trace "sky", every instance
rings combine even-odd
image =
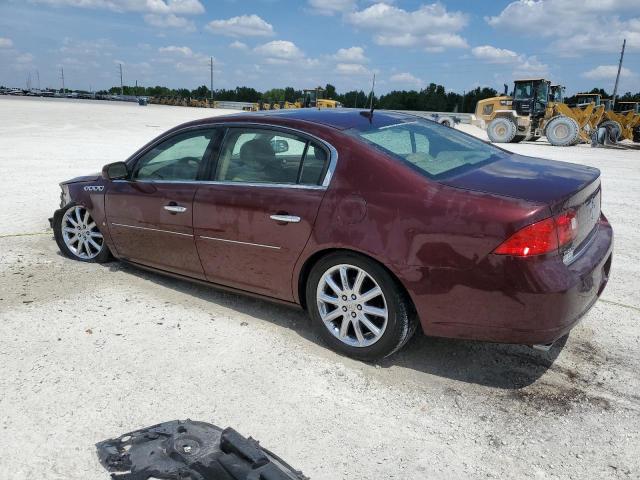
[[[25,87],[30,76],[32,86],[50,87],[61,88],[60,69],[64,69],[66,88],[99,90],[120,84],[118,64],[122,64],[124,83],[189,88],[210,84],[210,61],[213,57],[213,88],[253,87],[259,90],[288,86],[302,89],[332,83],[340,92],[357,88],[368,91],[375,72],[377,95],[396,89],[419,89],[432,82],[444,85],[447,90],[460,92],[484,85],[501,91],[504,83],[512,84],[515,78],[543,77],[565,85],[568,95],[598,86],[612,92],[623,38],[628,39],[619,92],[640,91],[640,0],[442,0],[437,3],[407,0],[0,0],[0,85]]]

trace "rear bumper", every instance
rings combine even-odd
[[[613,243],[613,230],[603,215],[590,243],[571,264],[565,265],[557,254],[523,259],[492,254],[471,270],[437,270],[421,268],[403,272],[403,277],[412,279],[404,282],[415,304],[424,331],[426,335],[532,345],[551,343],[569,332],[597,301],[608,281],[612,261]]]

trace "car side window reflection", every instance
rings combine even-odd
[[[328,156],[323,148],[304,138],[278,131],[273,131],[266,129],[251,129],[231,128],[228,133],[220,154],[215,180],[227,182],[251,183],[299,184],[318,185],[321,181],[322,174],[325,170]]]
[[[141,157],[137,163],[133,176],[133,180],[152,180],[161,181],[165,180],[178,181],[192,181],[196,180],[201,165],[206,155],[209,146],[215,134],[215,130],[197,130],[177,135],[159,144]]]

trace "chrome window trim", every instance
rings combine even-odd
[[[143,227],[130,225],[111,222],[111,225],[114,226],[127,228],[144,230],[171,234],[189,237],[193,237],[193,235],[184,233],[165,230],[146,227]]]
[[[295,128],[266,123],[254,122],[223,122],[213,122],[194,125],[171,131],[159,137],[143,150],[136,153],[126,160],[127,166],[135,166],[139,159],[159,144],[173,136],[195,130],[211,128],[227,128],[234,127],[263,128],[282,131],[286,133],[296,134],[314,140],[329,150],[330,157],[329,162],[325,176],[321,184],[317,185],[311,185],[272,183],[232,182],[209,180],[168,180],[164,181],[150,180],[112,180],[116,182],[167,183],[200,184],[214,184],[259,187],[294,188],[317,189],[327,189],[332,179],[337,165],[338,157],[338,153],[333,145],[314,135]]]
[[[237,244],[260,247],[271,249],[279,250],[282,248],[279,246],[275,246],[271,245],[246,242],[234,240],[225,239],[214,237],[203,236],[199,236],[200,239],[210,240]]]
[[[282,188],[297,189],[320,190],[326,190],[327,187],[319,185],[302,185],[298,184],[268,183],[236,182],[230,181],[196,180],[191,181],[187,180],[138,180],[134,181],[121,179],[111,181],[115,183],[137,183],[160,184],[177,184],[200,185],[211,185],[234,186],[244,186],[268,188]]]

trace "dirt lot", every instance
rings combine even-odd
[[[116,262],[102,266],[77,263],[60,256],[46,221],[58,204],[58,181],[99,170],[103,164],[124,158],[161,131],[189,119],[212,115],[212,110],[110,103],[0,97],[0,260],[0,479],[108,479],[96,459],[93,443],[131,430],[175,418],[190,418],[233,427],[260,440],[314,480],[357,479],[546,478],[640,478],[640,220],[640,152],[603,150],[586,147],[554,148],[541,141],[508,146],[515,152],[597,166],[602,170],[603,208],[615,228],[616,244],[611,282],[601,299],[566,341],[545,355],[523,347],[415,337],[401,353],[376,366],[339,357],[321,345],[301,311],[150,274]]]

